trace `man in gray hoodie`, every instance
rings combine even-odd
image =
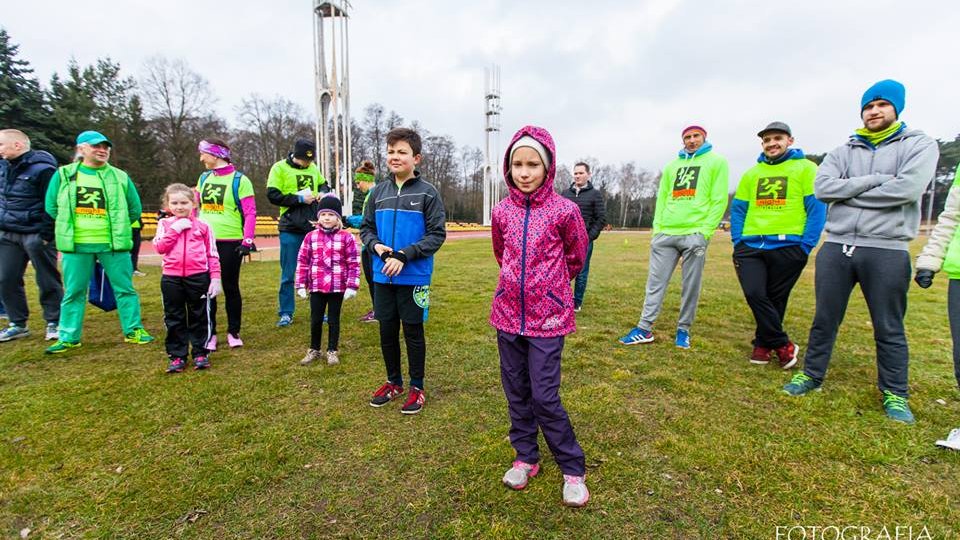
[[[815,182],[815,197],[829,205],[826,224],[827,238],[817,256],[815,281],[816,309],[802,372],[795,375],[782,389],[790,395],[801,395],[820,388],[827,370],[837,333],[854,286],[859,284],[870,312],[877,352],[878,384],[885,412],[891,419],[907,423],[915,421],[908,405],[908,348],[903,324],[911,272],[908,244],[918,233],[920,218],[920,197],[934,175],[939,153],[936,141],[918,130],[911,130],[898,118],[904,107],[904,85],[892,80],[884,80],[873,85],[861,97],[861,116],[864,127],[857,130],[846,143],[828,154],[819,168]]]

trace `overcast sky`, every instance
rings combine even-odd
[[[716,150],[730,158],[732,181],[753,163],[760,147],[755,133],[770,120],[784,120],[793,127],[797,145],[809,152],[825,152],[842,143],[859,123],[859,97],[871,83],[884,78],[897,78],[907,86],[904,121],[940,139],[953,139],[960,131],[960,115],[954,107],[960,81],[958,33],[960,10],[956,1],[870,1],[811,0],[806,2],[691,1],[546,1],[354,0],[350,25],[352,115],[361,117],[365,106],[375,101],[436,133],[453,135],[458,144],[483,145],[483,68],[495,62],[502,67],[503,145],[518,127],[533,122],[553,132],[562,164],[590,155],[607,164],[632,160],[649,169],[659,169],[679,150],[681,129],[692,122],[705,126]],[[208,79],[218,100],[218,112],[232,123],[240,100],[251,93],[289,98],[313,112],[312,0],[232,1],[134,0],[91,3],[33,0],[6,7],[0,20],[44,84],[74,56],[83,66],[108,55],[130,75],[140,76],[144,59],[156,55],[182,59]]]

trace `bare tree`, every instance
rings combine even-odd
[[[202,129],[224,124],[211,111],[215,99],[206,80],[193,70],[181,59],[171,60],[157,56],[149,59],[145,62],[143,75],[140,82],[144,102],[158,143],[161,166],[169,179],[190,183],[198,170],[195,155],[195,147],[198,140],[204,136]]]

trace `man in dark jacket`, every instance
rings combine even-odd
[[[314,227],[312,222],[317,219],[318,199],[324,193],[329,191],[326,181],[315,164],[315,144],[307,139],[298,139],[292,152],[284,159],[274,164],[269,172],[267,184],[267,197],[271,203],[280,207],[280,216],[278,228],[280,233],[280,258],[281,274],[278,298],[278,327],[285,327],[291,325],[295,307],[293,286],[298,253],[304,238]]]
[[[560,194],[575,203],[579,208],[589,236],[589,244],[585,263],[581,272],[577,275],[574,288],[574,297],[575,311],[580,312],[588,280],[590,260],[592,255],[594,241],[598,238],[606,223],[605,203],[603,195],[590,183],[591,175],[589,165],[583,162],[577,162],[574,167],[574,182]]]
[[[0,218],[0,300],[7,311],[10,323],[0,334],[0,343],[28,336],[27,323],[29,313],[23,280],[28,260],[34,267],[44,318],[47,322],[45,336],[48,341],[58,339],[58,323],[63,292],[60,274],[57,267],[57,252],[54,241],[54,223],[44,210],[45,195],[50,179],[58,166],[56,160],[48,152],[31,150],[29,138],[21,131],[13,129],[0,130]]]

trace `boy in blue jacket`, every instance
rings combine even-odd
[[[446,236],[444,207],[438,191],[423,179],[415,168],[422,160],[422,144],[420,136],[409,128],[395,128],[386,135],[389,177],[374,188],[364,209],[361,227],[361,240],[365,248],[377,256],[373,258],[375,312],[380,325],[381,347],[388,379],[374,394],[370,402],[372,407],[381,407],[403,394],[403,381],[401,372],[399,334],[402,323],[409,365],[410,393],[400,412],[404,414],[418,414],[425,403],[423,388],[425,357],[424,323],[428,314],[431,275],[433,271],[433,255],[442,245]]]

